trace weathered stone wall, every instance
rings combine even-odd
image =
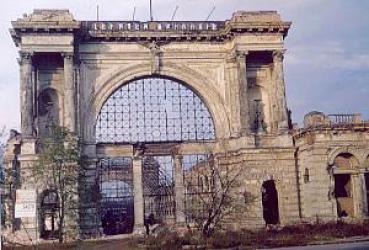
[[[262,195],[262,183],[269,180],[275,181],[276,187],[278,194],[278,199],[280,223],[285,224],[293,223],[299,221],[299,214],[298,195],[295,175],[296,176],[294,152],[294,148],[281,148],[277,149],[267,148],[241,150],[232,153],[222,160],[222,164],[237,168],[241,166],[240,177],[241,182],[239,194],[243,194],[246,192],[251,196],[252,200],[247,206],[247,212],[243,214],[234,226],[248,228],[261,228],[265,226],[265,222],[263,218]]]
[[[228,223],[234,228],[262,228],[265,224],[263,217],[262,186],[265,181],[274,181],[278,195],[279,222],[283,225],[302,220],[337,219],[337,203],[332,192],[334,159],[340,153],[350,153],[359,161],[359,167],[350,173],[352,177],[355,217],[365,217],[368,213],[364,174],[368,172],[369,160],[368,125],[358,129],[348,128],[340,129],[333,126],[324,114],[317,112],[310,113],[305,122],[308,126],[299,131],[291,131],[287,106],[283,66],[284,40],[290,26],[290,22],[283,22],[277,12],[236,12],[230,20],[222,22],[89,22],[76,21],[67,10],[36,10],[31,14],[13,22],[12,37],[20,52],[22,139],[19,143],[20,152],[9,154],[9,159],[16,157],[20,164],[22,178],[28,176],[30,167],[37,158],[37,139],[47,136],[47,123],[51,121],[66,127],[80,138],[83,159],[80,170],[79,196],[75,205],[78,209],[78,229],[81,237],[95,237],[102,234],[99,201],[98,160],[105,157],[126,156],[134,159],[133,175],[136,231],[143,225],[142,150],[132,145],[96,145],[96,120],[103,105],[112,93],[123,85],[144,77],[159,76],[176,80],[193,90],[206,105],[214,121],[215,139],[201,143],[187,142],[168,149],[165,153],[173,155],[175,164],[177,223],[182,224],[185,220],[183,212],[183,188],[181,168],[181,154],[212,154],[219,158],[222,165],[242,169],[240,176],[242,181],[238,191],[242,203],[244,193],[254,198],[246,213],[240,213],[234,223]],[[25,178],[16,188],[34,188],[38,186],[30,178]],[[35,230],[34,222],[21,219]],[[50,95],[45,99],[40,98],[45,91]],[[75,228],[75,222],[69,221],[71,225]]]
[[[298,166],[298,175],[300,184],[301,200],[301,211],[302,219],[311,220],[315,218],[328,219],[333,219],[337,218],[337,204],[334,195],[334,182],[333,173],[348,173],[353,175],[352,183],[354,202],[354,217],[360,218],[368,216],[364,175],[367,171],[366,158],[369,153],[369,146],[368,142],[369,134],[365,131],[347,130],[319,130],[307,132],[300,137],[296,139]],[[332,173],[335,157],[341,153],[348,153],[353,155],[359,162],[359,166],[355,169],[351,171],[344,171],[337,170]],[[307,170],[309,174],[309,180],[304,180],[306,173]]]

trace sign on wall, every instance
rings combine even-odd
[[[22,190],[20,189],[16,191],[15,216],[15,218],[31,218],[36,216],[36,190],[31,189],[29,190]]]

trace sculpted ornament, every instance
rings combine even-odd
[[[160,42],[152,41],[154,42],[146,43],[138,43],[141,45],[149,49],[150,51],[150,58],[151,72],[152,74],[156,74],[160,73],[161,68],[162,64],[161,60],[162,54],[161,46],[168,43],[164,42]]]
[[[161,50],[159,46],[156,42],[153,42],[149,44],[149,47],[151,55],[151,73],[153,74],[160,73],[161,61]]]

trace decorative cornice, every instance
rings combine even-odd
[[[120,42],[149,43],[154,42],[159,43],[182,42],[221,42],[232,39],[237,36],[247,34],[274,34],[286,36],[292,22],[283,22],[277,12],[272,11],[246,12],[243,11],[235,13],[230,20],[222,21],[152,21],[148,22],[128,21],[76,21],[70,13],[66,10],[36,10],[29,16],[25,16],[12,23],[13,29],[10,31],[14,41],[18,45],[20,44],[22,35],[29,33],[71,33],[79,37],[80,41],[95,41]]]
[[[236,36],[249,33],[268,33],[280,34],[286,36],[291,23],[287,22],[263,23],[264,22],[254,23],[244,22],[240,23],[229,21],[201,22],[197,21],[171,22],[160,21],[156,22],[134,22],[104,21],[98,22],[86,21],[81,23],[82,34],[82,40],[89,41],[100,41],[147,42],[155,41],[158,42],[185,42],[189,41],[206,42],[221,42],[231,39]]]

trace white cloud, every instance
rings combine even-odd
[[[335,69],[356,70],[365,70],[369,69],[369,51],[355,51],[348,47],[344,47],[341,43],[334,41],[329,41],[316,44],[301,46],[296,46],[289,48],[289,52],[286,58],[286,63],[293,65],[299,65],[302,67],[315,67]]]

